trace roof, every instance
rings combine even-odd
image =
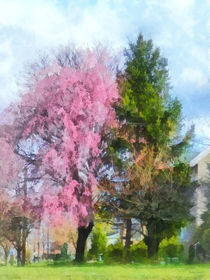
[[[207,147],[207,148],[200,153],[190,161],[190,166],[193,167],[196,165],[204,158],[210,153],[210,146]]]

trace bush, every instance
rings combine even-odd
[[[115,262],[120,263],[124,263],[126,260],[126,250],[124,248],[123,244],[122,244],[119,239],[115,244],[110,244],[107,248],[105,256],[105,262],[108,263]]]
[[[26,251],[26,261],[25,259],[26,263],[26,264],[30,264],[31,262],[31,252],[28,248]]]
[[[15,259],[13,254],[11,255],[10,256],[10,260],[9,261],[10,265],[12,265],[13,266],[15,262]]]
[[[132,245],[131,246],[128,252],[128,255],[129,261],[134,262],[141,262],[147,258],[147,247],[145,243],[143,242],[145,241],[141,241],[137,243]]]
[[[96,225],[93,230],[93,234],[91,240],[91,248],[88,253],[88,259],[96,259],[98,260],[105,255],[107,242],[107,237],[105,233],[101,224],[96,224]]]
[[[51,257],[52,258],[54,262],[60,261],[61,259],[61,254],[52,254]]]
[[[206,259],[210,259],[210,210],[209,210],[203,214],[201,218],[205,221],[196,229],[193,240],[194,243],[199,242],[199,248],[200,252],[197,252],[197,254],[196,258],[201,261],[202,260]]]
[[[178,241],[177,237],[174,236],[169,239],[166,238],[162,240],[160,244],[158,253],[159,257],[161,257],[165,259],[170,258],[170,259],[175,258],[179,258],[179,260],[182,256],[184,251],[184,246]]]
[[[202,236],[202,244],[205,249],[209,254],[210,250],[210,227],[209,229],[205,229]]]
[[[59,254],[52,255],[51,257],[53,260],[55,265],[56,264],[65,264],[70,262],[71,260],[71,255],[68,254],[68,244],[66,243],[64,243],[62,248],[61,249],[61,253]]]
[[[61,249],[61,259],[68,259],[69,258],[68,253],[68,244],[66,243],[64,243],[62,248]]]

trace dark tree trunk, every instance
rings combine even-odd
[[[38,263],[40,260],[40,244],[39,240],[37,244],[38,254]]]
[[[148,248],[147,253],[148,251],[148,256],[149,258],[153,258],[157,256],[160,242],[162,240],[159,237],[157,230],[158,225],[155,224],[157,223],[152,222],[151,223],[147,225],[147,235],[144,239],[145,243],[146,244]]]
[[[126,220],[126,231],[125,244],[125,248],[128,249],[129,249],[131,244],[132,244],[131,239],[131,233],[132,223],[131,218],[127,219]]]
[[[148,251],[147,249],[148,255],[149,258],[153,258],[157,256],[159,247],[159,241],[156,239],[152,238],[148,238],[148,242],[147,240],[146,244],[148,247]]]
[[[89,227],[79,227],[78,230],[78,236],[76,250],[76,254],[75,261],[80,263],[84,262],[84,255],[86,243],[86,241],[88,237],[92,230],[94,224],[92,223],[94,222],[90,222],[88,226]]]
[[[21,248],[17,248],[16,251],[17,249],[17,266],[20,266],[21,264]]]
[[[21,261],[21,265],[24,266],[26,262],[26,239],[24,239],[23,242],[22,256]]]

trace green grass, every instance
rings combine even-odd
[[[7,280],[9,279],[14,280],[18,279],[23,280],[91,280],[97,279],[102,280],[131,280],[135,279],[148,280],[152,279],[159,280],[204,280],[210,280],[210,264],[192,265],[140,265],[98,265],[68,266],[49,266],[42,264],[37,264],[24,267],[0,267],[0,280]]]

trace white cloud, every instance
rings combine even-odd
[[[188,68],[184,68],[182,73],[181,74],[182,79],[187,83],[190,83],[198,89],[206,87],[209,83],[209,81],[208,76],[203,73],[200,69]]]
[[[196,94],[202,95],[202,90],[210,88],[209,74],[210,70],[210,26],[208,14],[209,0],[198,1],[194,0],[164,0],[160,1],[154,0],[129,0],[79,0],[75,1],[71,0],[0,0],[0,109],[14,98],[15,84],[19,72],[25,63],[34,59],[37,51],[49,49],[58,45],[74,42],[83,46],[90,45],[97,41],[105,42],[116,48],[124,47],[129,39],[134,40],[139,31],[143,32],[146,38],[152,38],[157,46],[161,47],[162,54],[168,58],[172,86],[174,86],[173,93],[182,99],[184,108],[189,107],[190,98],[196,89]]]
[[[4,72],[8,72],[11,68],[14,61],[14,59],[11,46],[11,41],[9,40],[5,40],[0,46],[0,58],[1,64],[0,71],[0,75],[6,73]]]
[[[49,0],[15,0],[0,0],[0,62],[1,66],[0,73],[0,107],[5,106],[15,96],[11,93],[15,91],[15,79],[25,63],[34,59],[38,50],[50,49],[62,44],[75,43],[84,46],[89,46],[93,43],[100,41],[110,44],[112,46],[119,48],[126,42],[126,35],[132,28],[130,20],[126,20],[133,15],[128,13],[124,5],[125,1],[114,0],[116,8],[112,9],[112,1],[99,1],[94,5],[89,5],[87,1],[69,1],[68,5],[64,7],[61,2]]]

